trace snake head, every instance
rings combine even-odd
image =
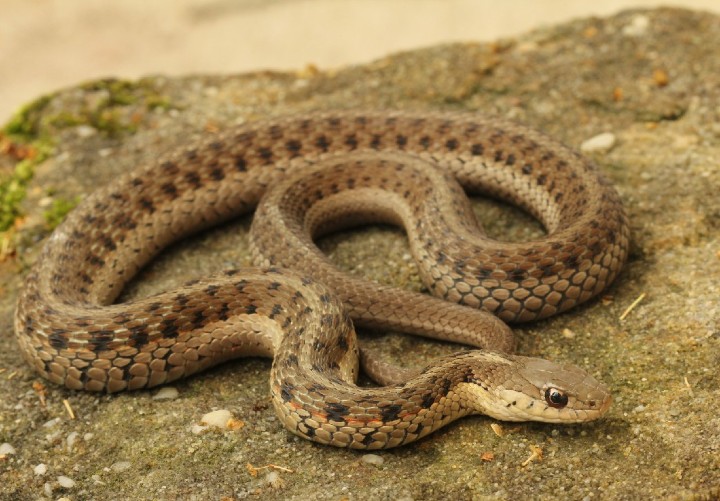
[[[458,385],[457,391],[464,393],[463,399],[467,402],[472,411],[506,421],[536,421],[556,423],[576,423],[594,420],[602,416],[609,408],[612,400],[609,390],[604,384],[574,365],[554,363],[546,360],[488,352],[476,352],[478,358],[485,360],[472,368],[465,382]]]

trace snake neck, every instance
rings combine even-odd
[[[378,388],[358,387],[353,380],[344,379],[331,360],[320,366],[317,357],[313,361],[296,357],[276,357],[271,374],[271,390],[274,407],[288,429],[297,435],[323,444],[358,449],[381,449],[394,447],[416,441],[455,420],[479,411],[468,406],[465,387],[477,371],[479,352],[462,352],[441,359],[403,384]],[[486,372],[492,372],[492,367],[499,362],[508,363],[504,356],[487,352],[484,362]]]

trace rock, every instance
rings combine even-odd
[[[384,462],[384,460],[382,456],[374,454],[366,454],[361,457],[361,461],[367,464],[370,464],[376,466],[381,466]]]
[[[7,443],[4,443],[0,444],[0,456],[12,455],[16,454],[16,450],[11,444]]]
[[[67,489],[73,488],[76,484],[76,482],[72,479],[66,476],[59,476],[58,475],[57,480],[60,486]]]
[[[155,400],[173,400],[178,398],[179,394],[178,390],[174,387],[167,386],[162,388],[152,397],[154,401]]]
[[[595,136],[583,142],[580,147],[580,150],[585,153],[596,152],[605,152],[610,150],[615,145],[616,139],[615,134],[608,132],[606,132]]]
[[[208,413],[202,416],[201,422],[209,426],[223,429],[227,429],[233,417],[232,413],[227,410],[217,410]]]
[[[35,475],[40,476],[44,475],[47,471],[47,466],[43,463],[39,463],[41,464],[36,465],[33,469]]]

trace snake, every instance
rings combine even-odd
[[[618,194],[594,163],[541,132],[503,119],[470,112],[404,111],[328,111],[265,118],[203,134],[110,182],[87,196],[49,236],[29,272],[18,296],[14,325],[22,357],[44,378],[73,390],[113,393],[162,385],[238,357],[272,357],[269,388],[273,407],[288,431],[317,443],[356,449],[385,449],[411,443],[464,416],[482,414],[499,420],[583,423],[602,417],[613,401],[607,386],[578,366],[514,354],[514,338],[507,324],[546,318],[594,298],[615,279],[628,255],[629,225]],[[155,255],[176,241],[258,209],[250,234],[254,266],[220,272],[144,298],[115,302],[125,286]],[[319,236],[347,227],[376,222],[402,226],[428,294],[390,287],[339,270],[314,244]],[[358,386],[361,355],[354,327],[392,330],[470,344],[475,348],[437,359],[421,370],[382,376],[383,363],[371,363],[382,386]],[[504,199],[541,221],[547,233],[528,242],[504,242],[488,237],[474,216],[466,194]]]

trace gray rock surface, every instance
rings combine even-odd
[[[370,64],[331,72],[267,73],[223,77],[149,78],[137,83],[100,82],[63,90],[31,108],[27,115],[33,134],[54,146],[51,156],[36,168],[19,226],[16,254],[0,263],[0,443],[10,443],[16,452],[0,457],[0,497],[7,499],[67,498],[74,499],[486,499],[717,499],[720,488],[720,181],[720,18],[703,13],[663,9],[626,12],[607,19],[585,19],[491,44],[455,44],[393,55]],[[279,424],[268,402],[268,360],[241,360],[174,384],[180,395],[172,400],[153,400],[156,390],[109,396],[75,393],[41,382],[19,357],[11,327],[16,290],[47,233],[41,215],[49,197],[67,201],[164,152],[234,123],[273,114],[337,108],[465,109],[509,117],[541,129],[575,147],[607,131],[617,138],[612,149],[590,153],[617,186],[631,218],[633,246],[626,270],[603,298],[553,319],[516,329],[522,353],[575,362],[612,385],[616,401],[606,419],[587,425],[503,424],[501,437],[491,429],[492,419],[467,418],[412,446],[379,453],[383,460],[369,465],[361,453],[319,446],[290,436]],[[225,268],[247,264],[246,219],[181,242],[163,254],[126,290],[125,297],[144,295]],[[329,237],[321,245],[343,268],[380,280],[420,288],[401,231],[380,227]],[[528,238],[542,230],[525,215],[493,202],[477,201],[477,211],[491,234],[510,239]],[[419,365],[456,347],[395,335],[371,335],[367,342]],[[230,429],[201,431],[197,427],[204,413],[227,408],[237,421]],[[621,314],[642,294],[644,299],[621,321]],[[543,457],[527,461],[536,446]],[[71,420],[64,399],[77,417]]]

